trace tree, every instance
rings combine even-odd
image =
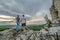
[[[47,15],[45,15],[46,25],[48,27],[52,27],[52,25],[50,24],[52,24],[51,20],[49,20]]]

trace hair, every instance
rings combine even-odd
[[[25,16],[23,15],[22,15],[23,17]]]
[[[16,16],[19,17],[19,15]]]

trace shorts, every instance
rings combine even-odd
[[[26,23],[22,23],[22,26],[26,26]]]

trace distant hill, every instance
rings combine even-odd
[[[16,25],[14,24],[0,24],[0,28],[9,28],[16,27]],[[31,27],[40,26],[44,26],[45,24],[40,25],[34,24],[32,25],[27,25],[27,27]]]

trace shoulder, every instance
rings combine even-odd
[[[25,16],[24,19],[26,20]]]
[[[26,19],[26,17],[23,18]]]
[[[26,17],[22,17],[21,19],[26,19]]]

